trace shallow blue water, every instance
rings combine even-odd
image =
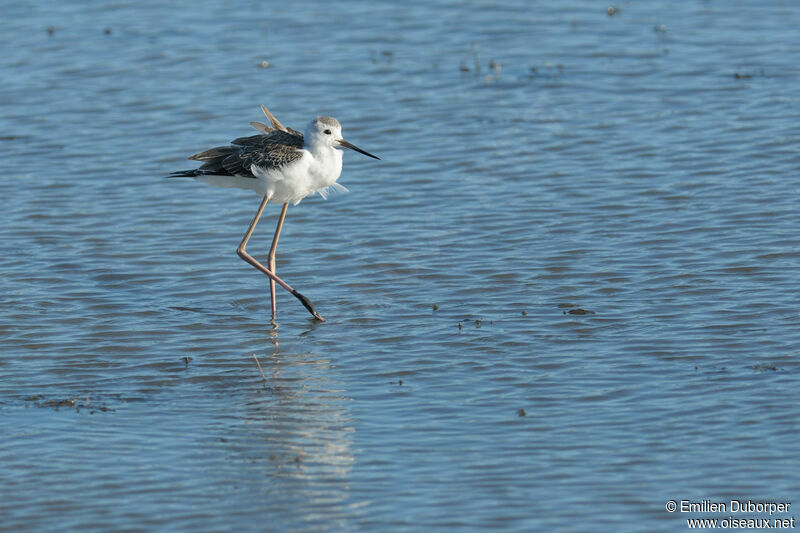
[[[164,529],[342,531],[461,529],[675,531],[697,514],[665,511],[670,499],[790,501],[798,494],[798,358],[800,354],[798,188],[800,122],[796,41],[800,7],[790,2],[622,2],[612,17],[601,4],[575,1],[558,3],[374,3],[357,5],[183,2],[119,3],[98,7],[46,2],[5,7],[1,44],[0,303],[0,514],[10,530]],[[267,280],[236,257],[235,249],[260,201],[251,193],[162,178],[170,171],[193,167],[185,156],[250,133],[263,102],[286,124],[300,129],[318,113],[338,117],[348,140],[382,158],[379,162],[348,152],[340,182],[352,192],[325,200],[315,196],[290,209],[278,251],[278,273],[313,300],[328,322],[316,325],[292,296],[279,293],[279,327],[269,326]],[[265,257],[278,209],[270,206],[247,250]]]

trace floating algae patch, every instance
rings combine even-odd
[[[93,414],[98,411],[104,412],[113,411],[113,409],[109,408],[105,402],[97,399],[93,399],[88,395],[80,395],[73,397],[66,397],[48,398],[41,394],[35,394],[24,399],[26,406],[32,406],[42,408],[48,408],[56,410],[61,410],[62,408],[73,409],[77,412],[81,412],[81,410],[89,410],[89,414]]]

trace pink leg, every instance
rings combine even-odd
[[[320,321],[326,321],[323,317],[317,313],[312,303],[305,297],[281,279],[271,271],[246,252],[246,246],[262,214],[265,207],[269,200],[269,196],[265,196],[262,201],[257,212],[252,221],[242,241],[237,249],[237,254],[244,260],[268,276],[273,281],[295,296],[314,317]]]
[[[271,272],[276,273],[276,268],[275,255],[279,237],[288,207],[288,203],[285,203],[280,214],[276,228],[275,233],[268,257],[268,267]],[[276,304],[275,281],[270,278],[270,293],[272,305],[272,320],[275,321],[276,317]]]

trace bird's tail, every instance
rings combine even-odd
[[[168,175],[167,178],[192,178],[204,175],[208,173],[202,169],[193,169],[191,170],[175,171]]]

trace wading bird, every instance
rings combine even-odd
[[[216,147],[191,156],[187,159],[204,162],[198,169],[173,172],[169,177],[189,177],[216,186],[249,189],[262,196],[262,201],[236,252],[245,261],[270,277],[270,289],[272,320],[276,319],[276,283],[295,296],[318,321],[325,321],[308,299],[276,275],[275,252],[289,202],[296,205],[305,197],[316,192],[325,198],[329,189],[347,190],[336,182],[342,171],[342,152],[339,147],[348,148],[375,159],[380,159],[342,139],[340,123],[332,117],[320,116],[310,122],[304,133],[286,127],[263,105],[262,110],[272,125],[250,122],[261,134],[234,139],[229,146]],[[246,246],[266,205],[270,201],[283,204],[268,257],[267,267],[260,263],[246,251]]]

